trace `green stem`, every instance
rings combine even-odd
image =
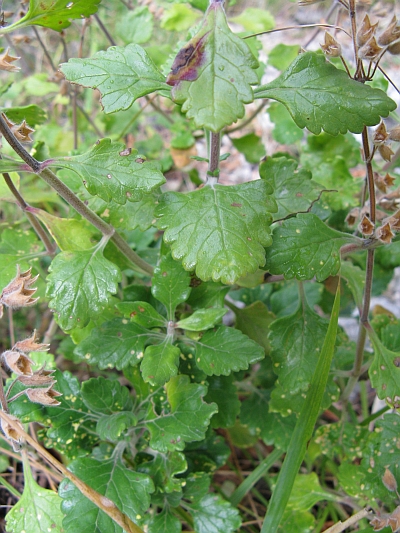
[[[260,463],[254,470],[236,489],[233,493],[230,499],[231,504],[236,507],[245,496],[251,489],[265,474],[277,461],[282,455],[282,450],[276,449],[267,456]]]
[[[7,489],[10,493],[18,499],[22,498],[22,494],[14,487],[7,481],[2,477],[0,475],[0,485],[1,485]]]
[[[132,250],[126,242],[115,230],[112,226],[108,224],[89,208],[48,168],[43,168],[40,162],[31,156],[14,136],[1,115],[0,115],[0,130],[9,144],[25,163],[49,185],[70,205],[83,217],[99,230],[104,236],[109,238],[115,245],[118,249],[129,261],[143,272],[150,275],[153,275],[153,267]]]
[[[9,173],[3,173],[3,177],[10,191],[16,199],[17,204],[24,212],[27,218],[40,239],[43,243],[49,255],[54,255],[56,249],[55,245],[51,242],[49,237],[46,232],[37,219],[34,214],[26,210],[29,206],[25,201],[12,181]]]

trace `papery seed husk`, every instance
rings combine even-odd
[[[1,419],[1,428],[3,432],[7,438],[18,443],[21,442],[21,438],[19,434],[8,422],[3,419]],[[18,418],[12,415],[8,415],[10,419],[17,423],[19,427],[23,430],[23,426],[21,422],[20,422]]]
[[[36,351],[48,351],[50,345],[36,342],[38,339],[36,335],[36,330],[34,330],[33,334],[28,338],[22,341],[19,341],[13,346],[13,350],[17,350],[24,353],[28,353]]]
[[[6,364],[9,368],[13,372],[18,375],[32,375],[33,371],[31,365],[34,365],[34,362],[26,355],[22,353],[17,351],[10,350],[3,353],[2,356]]]
[[[390,491],[395,492],[397,489],[397,482],[394,476],[391,471],[387,468],[386,467],[384,475],[382,477],[382,481],[386,488]]]

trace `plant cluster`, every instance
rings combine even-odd
[[[384,292],[400,262],[399,155],[400,128],[396,102],[387,95],[387,89],[400,92],[385,70],[400,53],[400,24],[393,14],[376,23],[374,11],[351,0],[340,0],[329,13],[338,12],[337,23],[317,25],[317,34],[327,28],[320,51],[307,51],[281,43],[268,52],[267,63],[282,72],[265,84],[259,35],[273,31],[274,19],[268,11],[249,7],[230,20],[247,30],[237,34],[229,25],[223,0],[141,3],[92,0],[28,0],[22,12],[2,12],[0,34],[9,43],[0,56],[0,69],[4,71],[0,127],[3,143],[0,161],[2,210],[0,223],[0,310],[4,343],[0,388],[1,448],[7,458],[22,450],[24,481],[23,495],[2,476],[0,481],[19,501],[5,516],[8,533],[51,531],[69,533],[180,533],[279,532],[342,531],[348,527],[365,532],[399,530],[400,434],[400,320],[382,307],[370,313],[371,296]],[[250,163],[258,165],[259,178],[228,186],[219,180],[233,155],[220,152],[225,137]],[[282,149],[270,154],[255,131],[239,136],[266,109],[273,126],[272,136]],[[356,308],[360,314],[357,341],[351,340],[337,322]],[[36,46],[52,73],[38,71],[30,46]],[[46,471],[48,486],[39,485],[30,468]],[[170,183],[174,171],[182,178],[178,191]],[[198,157],[197,146],[207,145],[207,157]],[[372,409],[372,399],[382,402],[378,411]],[[155,25],[160,31],[159,42],[152,34]],[[241,462],[252,472],[243,477]],[[374,352],[365,349],[368,334]],[[47,116],[45,99],[53,105]],[[302,0],[306,9],[314,0]]]

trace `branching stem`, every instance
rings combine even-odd
[[[105,236],[109,237],[118,249],[133,265],[149,275],[153,275],[153,267],[132,250],[126,242],[115,230],[112,226],[108,224],[89,208],[48,168],[43,168],[40,162],[30,155],[16,138],[8,127],[2,116],[0,116],[0,131],[13,149],[29,166],[33,172],[37,174],[49,185],[70,205],[84,218],[94,226]]]

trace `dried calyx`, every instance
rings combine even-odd
[[[37,288],[30,288],[37,280],[38,276],[32,277],[31,268],[24,272],[21,272],[18,264],[17,267],[17,275],[3,290],[0,296],[0,319],[3,314],[3,304],[13,309],[31,306],[35,304],[39,299],[32,296],[36,293]]]
[[[323,44],[320,44],[321,48],[326,55],[330,57],[340,57],[341,55],[341,46],[338,42],[329,32],[325,32],[325,39]]]

